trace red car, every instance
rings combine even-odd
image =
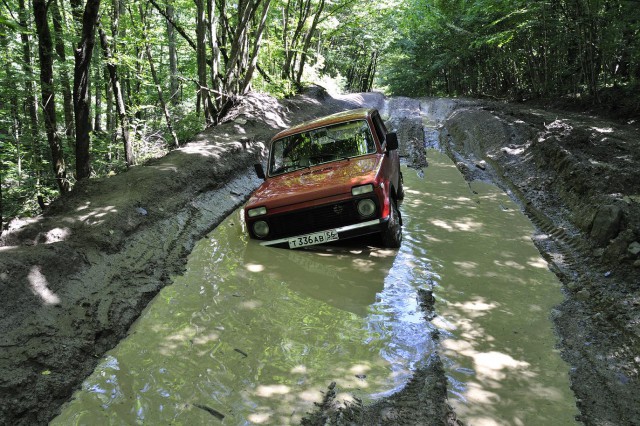
[[[280,132],[271,140],[266,173],[261,164],[256,164],[256,172],[264,181],[251,197],[243,210],[249,235],[267,245],[297,248],[375,233],[380,233],[384,247],[399,248],[402,237],[402,222],[397,203],[404,197],[398,151],[398,140],[395,132],[388,132],[377,110],[364,108],[339,113],[304,123]]]

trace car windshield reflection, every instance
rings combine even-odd
[[[269,162],[269,176],[274,176],[317,165],[339,160],[347,159],[376,152],[376,146],[368,124],[366,120],[357,120],[316,129],[288,136],[273,142]]]

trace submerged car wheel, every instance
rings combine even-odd
[[[384,229],[381,234],[383,245],[388,248],[399,248],[402,240],[402,230],[401,217],[395,199],[390,199],[390,214],[388,222],[386,224]]]
[[[405,196],[405,194],[403,184],[403,176],[401,172],[400,171],[399,177],[399,181],[397,193],[397,197],[399,200],[403,200]]]

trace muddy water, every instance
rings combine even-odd
[[[574,417],[577,413],[573,396],[569,388],[568,367],[559,357],[549,315],[562,298],[559,283],[531,242],[532,225],[507,196],[495,186],[480,183],[466,184],[448,158],[432,150],[423,182],[410,174],[406,174],[407,196],[403,208],[409,231],[403,250],[428,262],[436,279],[432,283],[438,316],[433,323],[443,334],[442,355],[449,380],[450,398],[459,417],[470,425],[556,425],[575,424]]]
[[[505,195],[492,186],[476,185],[473,193],[447,158],[431,150],[424,179],[405,169],[407,198],[401,208],[405,223],[405,240],[399,252],[377,248],[369,240],[310,251],[291,251],[262,247],[247,240],[237,213],[231,216],[192,252],[185,275],[160,292],[131,330],[130,336],[109,352],[53,424],[205,424],[296,424],[333,381],[344,400],[353,395],[367,402],[394,392],[405,384],[412,370],[426,360],[436,347],[429,334],[436,326],[442,334],[441,351],[450,380],[451,398],[460,418],[472,425],[515,424],[571,424],[575,409],[567,378],[567,369],[554,350],[554,338],[548,316],[552,306],[561,300],[558,284],[530,242],[532,227]],[[415,300],[417,288],[433,288],[438,316],[431,325],[425,322]]]
[[[314,251],[292,251],[261,247],[246,238],[238,214],[234,214],[198,245],[189,260],[187,273],[157,296],[134,326],[129,337],[108,354],[54,424],[135,424],[205,424],[216,418],[227,424],[297,424],[305,413],[312,410],[332,382],[336,382],[342,400],[354,395],[366,402],[396,390],[406,382],[413,368],[433,350],[433,344],[424,332],[424,321],[418,312],[415,298],[405,300],[406,294],[413,291],[412,282],[390,273],[398,252],[358,244]]]

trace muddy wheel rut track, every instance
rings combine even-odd
[[[593,338],[594,343],[606,339],[599,330],[610,327],[609,323],[595,325],[593,319],[601,309],[583,301],[567,299],[559,309],[552,313],[552,317],[559,327],[580,338],[576,343],[576,338],[569,340],[560,334],[563,357],[572,367],[582,363],[581,371],[574,367],[570,370],[574,391],[579,396],[578,401],[579,407],[589,412],[599,405],[598,409],[604,411],[613,411],[614,415],[607,415],[608,420],[617,422],[633,419],[636,413],[627,406],[627,401],[621,401],[616,398],[592,398],[594,386],[606,390],[605,395],[614,395],[627,389],[615,389],[612,385],[617,377],[611,377],[610,366],[597,361],[597,357],[609,350],[601,346],[598,351],[586,350],[584,343],[599,334],[601,338]],[[591,255],[589,245],[575,229],[569,231],[564,227],[557,227],[554,221],[533,205],[518,188],[504,177],[504,173],[499,164],[488,158],[487,161],[498,173],[490,179],[497,183],[521,205],[523,210],[538,230],[533,240],[541,254],[549,264],[550,269],[558,276],[568,292],[575,294],[577,290],[587,286],[588,277],[595,271],[604,277],[608,271],[603,266],[584,261]],[[630,343],[619,348],[621,357],[633,360],[634,354],[633,347],[639,347],[637,335],[627,332],[624,339]],[[586,416],[582,421],[589,424],[594,420]],[[584,384],[585,376],[589,376],[589,385]],[[576,325],[575,316],[579,316],[579,323]]]
[[[559,190],[550,187],[544,197],[536,196],[529,183],[539,170],[533,169],[524,161],[512,163],[501,158],[488,148],[459,151],[460,142],[456,145],[445,137],[446,151],[469,182],[475,179],[494,182],[517,202],[539,231],[532,237],[540,252],[564,286],[565,301],[551,313],[560,341],[558,346],[564,359],[571,365],[570,376],[580,414],[577,419],[587,425],[613,424],[628,425],[640,424],[640,397],[633,390],[640,386],[638,371],[640,366],[640,337],[632,325],[637,322],[637,308],[633,308],[629,295],[638,290],[638,271],[629,264],[625,267],[594,256],[593,243],[567,219],[578,215],[568,209],[567,205],[577,206],[574,200],[566,204],[559,199],[575,197],[574,189],[590,185],[588,181],[562,181],[563,178],[575,178],[575,171],[562,175],[567,167],[577,169],[577,158],[558,144],[550,143],[545,148],[546,160],[555,157],[559,164],[550,163],[544,172],[546,179],[559,182]],[[491,109],[497,120],[508,123],[521,115],[512,111],[501,112],[497,106]],[[490,166],[482,173],[477,170],[478,156]],[[541,126],[529,137],[538,137],[547,131]],[[503,142],[498,141],[497,146],[510,146],[513,142],[506,138]],[[515,167],[530,168],[522,174],[514,173]],[[592,125],[604,127],[608,126],[593,120]],[[598,203],[596,197],[585,202]],[[528,151],[529,160],[536,153]],[[622,181],[630,178],[624,174]]]
[[[226,126],[202,135],[195,143],[223,147],[209,155],[232,160],[222,166],[212,159],[196,162],[198,170],[175,177],[184,188],[176,188],[171,178],[146,175],[150,182],[140,184],[148,194],[127,198],[115,220],[90,228],[91,232],[85,237],[42,244],[42,235],[60,226],[55,216],[73,213],[78,204],[65,211],[64,206],[44,221],[26,224],[3,240],[2,246],[11,246],[10,251],[0,250],[0,267],[0,297],[17,302],[3,310],[0,321],[4,335],[0,340],[0,425],[46,424],[93,369],[101,356],[118,342],[160,288],[171,283],[173,275],[180,274],[193,245],[243,201],[258,183],[249,167],[263,153],[256,142],[265,141],[283,125],[362,105],[379,107],[395,123],[401,141],[425,140],[424,146],[435,147],[434,129],[442,129],[441,143],[468,180],[492,180],[519,201],[540,232],[535,238],[537,246],[566,287],[567,300],[552,313],[560,338],[563,357],[572,367],[570,374],[584,424],[640,424],[640,403],[638,374],[640,346],[638,334],[628,327],[628,306],[616,303],[615,295],[628,293],[628,274],[604,276],[610,269],[593,258],[591,246],[574,227],[559,219],[566,212],[539,208],[527,191],[526,182],[500,171],[500,164],[486,155],[486,149],[448,149],[447,118],[462,108],[480,108],[477,101],[395,98],[386,102],[381,94],[362,94],[356,102],[332,99],[320,90],[305,97],[288,101],[283,105],[261,96],[251,101],[230,118],[248,118],[248,123],[230,121]],[[404,390],[367,407],[354,406],[350,412],[327,403],[307,419],[311,424],[352,424],[460,424],[446,401],[446,379],[438,353],[434,353],[423,368],[418,369]],[[51,289],[65,299],[64,307],[42,306],[41,301],[26,291],[30,266],[40,264]],[[246,132],[250,147],[244,151],[237,139],[238,128]],[[127,184],[113,180],[106,189],[114,192],[128,189]],[[499,143],[505,145],[521,141],[511,131]],[[513,123],[520,116],[507,110],[499,119]],[[421,155],[404,146],[403,157],[421,159]],[[169,201],[165,187],[186,194]],[[490,165],[485,172],[475,166],[480,158]],[[136,216],[135,207],[146,208],[149,216]],[[153,164],[157,170],[170,169],[174,165]],[[426,114],[436,115],[438,120],[425,122]],[[188,171],[189,161],[178,165]],[[488,133],[496,127],[488,123]],[[533,123],[534,134],[540,123]]]

